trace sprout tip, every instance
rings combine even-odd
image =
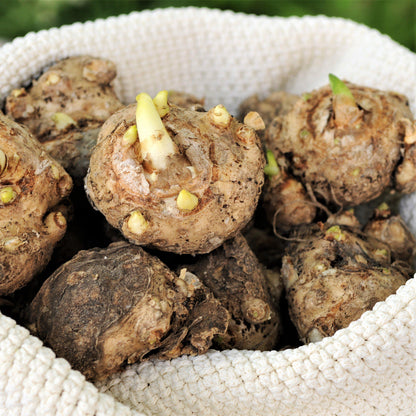
[[[266,158],[267,162],[264,168],[264,173],[270,177],[268,178],[270,178],[279,174],[280,170],[276,160],[272,152],[273,151],[267,150],[266,153]]]
[[[166,90],[162,90],[153,98],[153,102],[161,118],[163,118],[170,111],[168,103],[168,91]]]
[[[196,208],[199,202],[198,197],[190,192],[184,189],[182,189],[179,193],[177,199],[177,206],[180,210],[187,211],[191,211]]]
[[[139,211],[132,211],[127,221],[127,227],[132,233],[137,234],[141,234],[149,227],[149,223]]]
[[[339,79],[339,78],[332,74],[329,74],[329,80],[332,91],[334,95],[339,96],[343,96],[352,100],[355,102],[354,98],[350,90],[343,81]]]
[[[145,93],[141,93],[136,98],[137,102],[136,115],[136,123],[141,152],[143,159],[148,161],[156,170],[166,169],[168,157],[178,152],[176,146],[170,137],[162,121],[154,103],[151,97]]]
[[[138,138],[138,134],[137,127],[136,125],[133,125],[129,127],[124,134],[122,140],[124,145],[129,146],[135,143]]]

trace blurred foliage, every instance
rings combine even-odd
[[[416,0],[212,0],[208,1],[188,0],[0,0],[0,37],[10,39],[31,32],[72,23],[128,13],[135,10],[152,9],[160,7],[178,7],[191,6],[227,9],[240,12],[276,16],[297,16],[322,14],[347,18],[376,29],[390,37],[411,50],[416,51]]]

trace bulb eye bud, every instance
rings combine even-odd
[[[342,230],[338,225],[335,225],[331,227],[326,231],[325,236],[326,239],[331,240],[341,241],[345,240],[346,236],[344,232]]]
[[[11,94],[14,98],[18,98],[27,95],[26,90],[23,88],[19,88],[21,89],[16,89],[12,90]]]
[[[64,130],[70,126],[72,125],[76,126],[77,123],[68,115],[64,113],[60,112],[59,112],[52,114],[52,119],[55,124],[57,129],[60,130]]]
[[[138,134],[137,127],[136,125],[131,125],[124,134],[123,137],[123,144],[127,146],[129,146],[135,143],[138,138]]]
[[[127,221],[127,227],[130,231],[131,232],[138,235],[143,233],[149,227],[149,223],[139,211],[133,211],[130,215]]]
[[[5,205],[12,203],[15,199],[17,195],[17,194],[11,186],[8,186],[1,189],[0,190],[0,201]]]
[[[170,111],[168,103],[168,91],[166,90],[162,90],[153,98],[153,102],[161,118],[163,118]]]
[[[51,172],[52,176],[55,180],[59,180],[61,178],[61,174],[59,169],[55,164],[51,164]]]
[[[190,211],[194,210],[197,206],[199,202],[198,197],[190,192],[184,189],[183,188],[178,195],[177,200],[177,207],[181,210],[186,211]]]
[[[259,130],[263,130],[265,129],[265,125],[264,121],[258,112],[253,111],[249,111],[244,118],[244,124],[245,124],[253,129],[257,131]]]
[[[57,73],[53,72],[51,72],[47,78],[46,82],[45,80],[45,85],[56,85],[61,79],[61,78]]]
[[[208,111],[208,115],[211,122],[216,126],[222,128],[226,128],[230,125],[231,121],[231,115],[223,105],[219,104],[213,108]]]

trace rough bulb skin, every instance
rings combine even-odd
[[[74,369],[80,370],[89,380],[102,380],[132,363],[152,358],[169,359],[184,354],[196,355],[207,351],[215,335],[225,333],[230,315],[195,276],[184,271],[178,276],[171,271],[157,258],[147,253],[141,248],[123,241],[114,243],[106,248],[80,251],[75,257],[56,270],[45,282],[27,310],[30,330],[51,347],[58,356],[67,359]]]
[[[0,295],[5,295],[13,292],[27,284],[30,280],[44,268],[50,259],[54,246],[64,236],[66,229],[66,219],[64,215],[59,209],[58,204],[71,193],[72,185],[72,180],[60,164],[48,155],[37,140],[30,133],[27,129],[0,113]]]
[[[231,117],[223,106],[218,106],[206,112],[196,111],[169,104],[169,110],[162,118],[163,124],[149,116],[145,119],[146,133],[138,133],[138,141],[128,134],[135,125],[136,105],[131,105],[116,113],[104,124],[92,156],[88,174],[86,178],[86,191],[93,205],[102,212],[112,226],[119,229],[129,241],[136,244],[152,246],[161,250],[184,254],[208,253],[241,230],[251,218],[257,205],[264,179],[263,169],[264,159],[260,142],[254,130]],[[147,147],[158,146],[163,141],[155,138],[161,128],[166,129],[164,136],[167,156],[161,157],[145,153],[145,139]],[[149,123],[160,123],[149,134]],[[145,127],[136,123],[138,131]]]
[[[222,349],[248,349],[271,350],[278,344],[281,331],[281,325],[279,313],[279,302],[283,287],[279,274],[271,270],[266,270],[259,262],[242,235],[238,234],[235,238],[228,240],[220,247],[208,254],[198,256],[194,264],[182,266],[199,277],[204,284],[211,289],[215,296],[231,314],[231,318],[226,335],[215,337],[215,345]]]
[[[174,90],[170,90],[168,93],[168,97],[169,103],[176,105],[176,106],[195,110],[200,111],[204,111],[205,100],[203,98],[199,98],[187,92]]]
[[[416,252],[416,240],[404,222],[400,215],[395,215],[386,203],[382,203],[375,211],[372,217],[365,227],[364,232],[368,235],[378,239],[388,244],[395,259],[403,262],[404,266],[410,268],[409,272],[411,273],[413,268],[413,263]]]
[[[268,221],[278,230],[282,232],[287,232],[292,228],[304,224],[308,224],[313,221],[317,213],[317,209],[310,199],[302,183],[283,170],[281,170],[280,174],[266,178],[265,185],[264,184],[262,201]]]
[[[413,154],[416,137],[416,129],[406,97],[396,93],[383,91],[346,82],[343,91],[335,91],[329,86],[325,86],[299,98],[289,112],[274,119],[266,135],[269,149],[273,151],[277,160],[284,156],[283,166],[317,199],[328,205],[343,206],[355,206],[369,201],[377,197],[390,187],[402,192],[413,192],[416,188],[416,159]]]
[[[116,67],[111,61],[90,56],[77,56],[61,60],[49,68],[27,88],[23,88],[12,91],[6,101],[6,113],[12,118],[22,124],[26,125],[38,140],[44,144],[46,150],[75,178],[80,179],[84,177],[88,167],[91,151],[96,142],[99,129],[108,117],[123,106],[117,97],[112,86],[112,82],[116,76]]]
[[[395,259],[389,246],[385,243],[360,231],[359,228],[353,228],[343,225],[322,224],[304,226],[296,235],[298,241],[291,243],[282,263],[282,276],[285,287],[290,316],[298,332],[300,339],[305,343],[318,341],[327,336],[331,336],[338,330],[346,327],[361,316],[363,312],[371,309],[378,301],[383,301],[397,290],[411,275],[404,272],[401,262]]]
[[[285,116],[292,108],[299,98],[297,95],[290,94],[283,91],[276,91],[262,99],[257,95],[253,95],[242,102],[239,109],[240,113],[240,119],[244,120],[247,115],[254,111],[258,113],[264,121],[265,129],[258,132],[265,149],[271,152],[278,168],[276,173],[266,176],[265,182],[262,195],[262,204],[269,222],[273,224],[279,231],[284,232],[289,231],[291,227],[312,222],[316,215],[316,206],[312,204],[307,192],[301,182],[293,177],[290,173],[284,156],[275,145],[274,142],[269,140],[270,131],[273,131],[272,123],[275,118]]]
[[[245,116],[252,111],[257,112],[262,118],[266,128],[269,126],[275,117],[284,115],[291,109],[299,97],[296,95],[287,93],[283,91],[276,91],[261,99],[257,94],[249,97],[242,102],[239,107],[239,119],[244,120]]]

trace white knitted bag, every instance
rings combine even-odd
[[[48,416],[53,415],[199,415],[203,416],[250,415],[361,415],[416,415],[416,282],[414,277],[385,301],[377,304],[349,327],[318,343],[282,351],[211,351],[199,357],[183,357],[170,361],[154,361],[132,366],[96,387],[89,383],[64,360],[55,358],[53,352],[9,318],[0,314],[0,415]],[[138,13],[29,34],[0,48],[0,99],[56,59],[78,54],[90,54],[109,58],[118,64],[117,91],[125,102],[132,102],[139,91],[146,91],[153,94],[164,88],[187,91],[206,98],[207,107],[222,103],[234,114],[242,99],[254,93],[262,95],[277,89],[300,93],[326,84],[329,71],[351,81],[383,89],[393,89],[408,96],[413,114],[416,110],[416,55],[376,31],[347,20],[323,17],[286,18],[245,15],[198,8],[170,9]],[[416,196],[410,195],[401,201],[402,215],[416,234]]]

